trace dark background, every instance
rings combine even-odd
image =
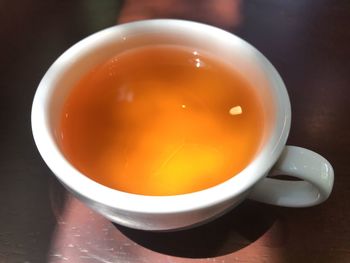
[[[258,0],[196,0],[192,1],[178,0],[133,0],[119,1],[115,0],[45,1],[34,0],[10,1],[0,1],[0,164],[0,262],[222,262],[350,262],[350,159],[350,2],[345,0],[326,1]],[[231,213],[209,224],[195,229],[175,233],[157,234],[131,230],[114,225],[93,213],[64,191],[56,181],[40,157],[33,142],[30,125],[31,103],[39,81],[53,61],[71,45],[92,33],[115,24],[146,18],[180,18],[208,23],[231,31],[257,47],[274,65],[280,73],[286,84],[292,105],[292,126],[288,144],[309,148],[321,154],[331,162],[335,171],[335,181],[333,193],[325,203],[313,208],[297,209],[280,208],[247,201]],[[83,244],[90,246],[95,253],[86,252]],[[102,231],[108,232],[109,240],[102,238]],[[72,233],[78,227],[81,234]],[[85,239],[72,239],[76,235]]]

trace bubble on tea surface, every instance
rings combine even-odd
[[[239,115],[243,113],[242,107],[240,106],[236,106],[232,107],[229,111],[229,114],[232,115]]]

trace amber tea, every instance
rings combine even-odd
[[[61,150],[69,161],[80,171],[93,180],[108,187],[131,193],[146,195],[173,195],[189,193],[205,189],[224,182],[240,172],[251,162],[261,143],[264,124],[262,106],[257,95],[247,80],[228,65],[217,58],[194,48],[168,45],[159,45],[136,48],[120,54],[97,66],[83,77],[73,88],[64,104],[58,133]]]

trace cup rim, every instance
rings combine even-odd
[[[233,198],[247,191],[266,174],[279,157],[285,145],[290,130],[291,116],[290,102],[286,88],[278,72],[265,56],[250,44],[237,36],[224,30],[206,24],[190,21],[174,19],[150,19],[113,26],[88,36],[71,47],[60,56],[50,67],[39,84],[33,100],[31,116],[32,131],[35,143],[41,155],[45,162],[61,183],[71,190],[76,195],[84,199],[113,209],[139,213],[157,214],[162,213],[176,213],[199,209],[221,203]],[[73,58],[81,49],[96,45],[96,40],[105,38],[111,35],[132,30],[141,27],[158,27],[156,26],[179,27],[194,27],[220,35],[224,35],[228,40],[239,41],[247,48],[253,51],[262,68],[273,78],[275,84],[271,88],[276,101],[276,124],[273,129],[273,138],[269,140],[255,159],[242,171],[228,180],[213,187],[196,192],[171,196],[150,196],[128,193],[106,187],[92,180],[77,170],[67,161],[57,145],[49,125],[48,119],[47,104],[51,94],[52,96],[54,76],[65,68],[65,61]]]

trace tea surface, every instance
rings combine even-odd
[[[263,126],[262,107],[253,89],[246,80],[231,68],[212,56],[186,47],[161,45],[138,48],[119,54],[95,68],[83,77],[72,90],[65,102],[58,131],[61,149],[68,160],[79,170],[91,179],[108,187],[131,193],[147,195],[174,195],[198,191],[216,185],[229,179],[245,168],[253,158],[261,141]]]

